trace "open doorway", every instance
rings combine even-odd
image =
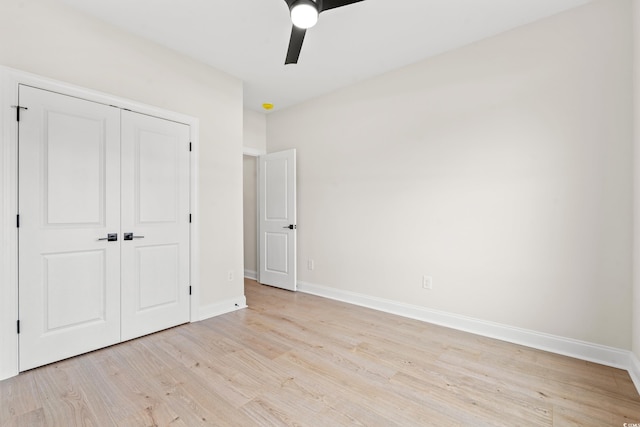
[[[297,249],[296,198],[296,149],[291,149],[255,157],[249,152],[243,155],[243,198],[244,252],[245,278],[253,279],[263,284],[293,291],[297,290],[297,268],[296,253]]]

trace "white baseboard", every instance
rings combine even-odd
[[[198,311],[198,320],[203,320],[238,310],[242,309],[247,308],[246,302],[246,298],[243,296],[240,297],[229,299],[213,304],[204,307],[200,307]]]
[[[244,271],[244,277],[247,278],[255,280],[257,280],[257,272],[252,270],[246,269]]]
[[[475,334],[584,360],[612,367],[628,370],[640,394],[640,362],[630,351],[524,329],[417,306],[304,282],[298,282],[298,291],[369,308]]]

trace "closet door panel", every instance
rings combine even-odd
[[[120,240],[108,241],[107,234],[120,232],[120,111],[115,108],[27,86],[19,86],[20,104],[28,109],[22,111],[19,126],[19,298],[20,332],[19,337],[20,371],[117,343],[120,339]]]
[[[126,340],[184,323],[189,320],[189,126],[182,124],[128,111],[122,111],[122,231],[125,237],[122,244],[122,339]]]

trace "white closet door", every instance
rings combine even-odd
[[[122,230],[123,234],[121,263],[122,269],[122,340],[127,340],[189,321],[189,136],[190,128],[186,125],[128,111],[122,111]]]
[[[19,86],[20,105],[29,108],[22,111],[19,126],[19,260],[20,370],[25,370],[116,343],[120,340],[120,126],[118,109],[83,100],[25,86]],[[106,240],[109,233],[117,234],[118,241]]]

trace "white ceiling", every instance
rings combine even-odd
[[[59,0],[64,3],[133,33],[185,54],[239,78],[244,81],[244,106],[260,112],[262,103],[269,102],[275,105],[275,111],[348,85],[421,60],[592,1],[588,0],[367,0],[323,13],[317,25],[307,32],[298,64],[284,65],[291,28],[288,8],[284,0]]]

